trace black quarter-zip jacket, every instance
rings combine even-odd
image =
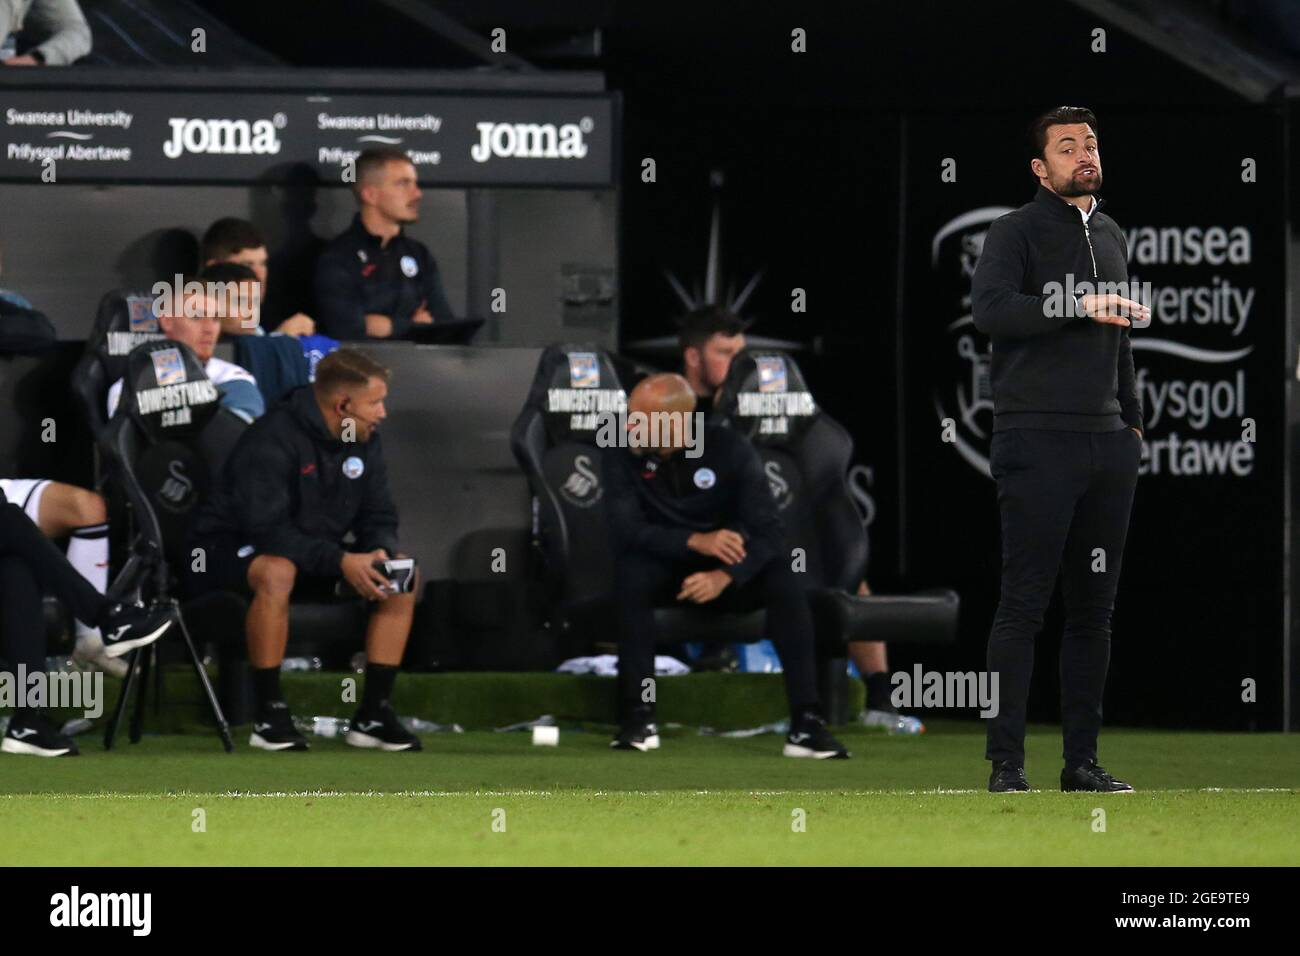
[[[237,547],[252,545],[256,553],[289,557],[301,572],[324,576],[339,576],[346,533],[353,532],[356,544],[347,550],[368,551],[383,547],[391,556],[396,554],[398,515],[390,494],[380,435],[376,430],[367,442],[345,442],[330,435],[310,387],[304,385],[247,429],[226,461],[217,487],[197,515],[190,533],[194,541],[229,541]]]
[[[358,213],[349,228],[329,243],[317,261],[314,284],[318,320],[321,333],[340,340],[367,340],[365,314],[372,313],[389,316],[392,322],[392,339],[403,339],[412,327],[411,317],[423,301],[437,322],[451,321],[455,317],[447,300],[440,271],[435,258],[421,242],[401,232],[384,244],[381,239],[365,230]]]
[[[1075,283],[1112,283],[1128,281],[1126,240],[1116,223],[1102,212],[1099,198],[1086,224],[1078,208],[1040,185],[1033,201],[991,223],[972,281],[973,324],[991,338],[994,432],[1017,427],[1096,432],[1119,430],[1125,426],[1142,427],[1142,409],[1136,386],[1128,327],[1100,323],[1081,315],[1076,299],[1065,298],[1064,307],[1049,311],[1049,283],[1066,290],[1068,273]]]
[[[706,424],[702,434],[702,455],[688,459],[681,450],[664,461],[651,454],[641,457],[626,448],[606,448],[602,466],[608,489],[608,516],[615,551],[636,550],[669,560],[686,561],[696,554],[686,545],[691,533],[730,528],[745,538],[746,558],[736,565],[723,567],[737,587],[745,583],[782,548],[783,527],[758,454],[745,437],[727,428]]]

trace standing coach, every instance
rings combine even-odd
[[[1031,169],[1039,184],[1034,200],[991,224],[972,284],[974,324],[991,338],[994,426],[989,465],[997,485],[1002,541],[1001,594],[988,645],[987,667],[999,676],[1000,708],[988,725],[986,758],[991,761],[990,792],[1029,791],[1024,768],[1025,719],[1035,644],[1059,572],[1066,616],[1060,658],[1064,762],[1060,786],[1067,791],[1124,792],[1133,789],[1097,765],[1097,747],[1110,646],[1111,618],[1139,464],[1143,424],[1129,337],[1130,318],[1145,325],[1150,309],[1115,293],[1069,295],[1079,284],[1127,283],[1127,245],[1116,223],[1100,211],[1102,174],[1096,117],[1086,108],[1058,107],[1037,118],[1031,128]]]

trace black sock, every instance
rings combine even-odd
[[[891,691],[890,674],[883,671],[864,675],[862,679],[867,691],[867,708],[887,712],[897,712],[890,699]]]
[[[271,703],[283,700],[280,684],[280,669],[279,665],[267,668],[251,668],[255,703],[258,710],[263,710]]]
[[[399,666],[366,662],[365,681],[359,712],[372,713],[381,708],[391,697]]]
[[[824,719],[819,703],[813,703],[805,703],[792,706],[791,715],[791,727],[794,728],[800,725],[808,714],[820,718]]]

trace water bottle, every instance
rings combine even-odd
[[[93,726],[92,720],[82,717],[68,720],[61,727],[60,732],[68,736],[75,736],[90,730]]]
[[[342,718],[323,716],[316,716],[309,718],[294,718],[295,725],[300,732],[328,738],[340,737],[346,735],[350,728],[349,720]]]
[[[444,732],[463,733],[463,727],[458,724],[441,724],[416,717],[402,717],[398,720],[410,733],[440,733]]]
[[[284,658],[281,667],[282,672],[313,672],[322,670],[322,662],[320,658],[316,657],[307,658],[305,657]]]

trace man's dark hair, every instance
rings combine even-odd
[[[389,370],[358,350],[347,348],[340,348],[321,359],[316,367],[314,383],[314,387],[318,395],[329,395],[341,388],[349,385],[365,386],[371,378],[378,377],[387,382],[390,376]]]
[[[393,162],[412,163],[410,157],[401,150],[389,147],[366,149],[358,155],[355,164],[355,178],[354,191],[358,190],[369,177]]]
[[[1036,118],[1030,126],[1029,135],[1032,158],[1044,159],[1047,142],[1047,131],[1049,127],[1056,125],[1088,124],[1096,135],[1100,136],[1095,113],[1085,107],[1060,106],[1047,111]]]
[[[748,324],[724,307],[716,305],[710,305],[695,310],[687,314],[682,321],[679,334],[679,349],[683,354],[688,347],[701,348],[716,334],[731,337],[741,334],[747,328]]]
[[[246,249],[265,246],[265,238],[259,229],[249,221],[232,217],[226,217],[218,220],[211,224],[202,237],[200,251],[200,262],[205,263],[211,260],[220,260]]]
[[[218,282],[235,283],[249,281],[256,281],[257,277],[255,272],[249,267],[238,263],[228,262],[219,262],[202,268],[195,277],[198,282]]]

